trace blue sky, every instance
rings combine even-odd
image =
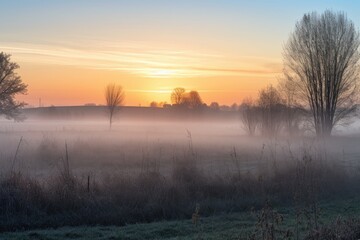
[[[193,34],[206,37],[211,36],[215,38],[234,36],[235,40],[255,36],[262,40],[275,41],[283,41],[286,36],[292,29],[296,20],[300,19],[303,14],[310,11],[316,11],[321,12],[327,9],[346,12],[349,18],[353,20],[358,27],[360,23],[360,1],[270,1],[230,1],[226,0],[211,1],[207,0],[195,1],[183,0],[179,1],[133,0],[129,1],[101,0],[96,1],[92,0],[62,1],[26,0],[18,1],[1,1],[0,29],[2,33],[0,39],[7,39],[17,41],[39,41],[56,38],[71,37],[90,37],[107,38],[112,36],[127,39],[136,40],[140,37],[153,34],[160,35],[160,39],[172,39],[173,33]]]

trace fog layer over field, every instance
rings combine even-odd
[[[165,169],[177,158],[182,158],[189,150],[191,143],[198,159],[203,160],[209,168],[219,160],[226,162],[230,160],[230,153],[234,147],[239,145],[250,146],[249,140],[241,137],[241,128],[239,122],[183,122],[145,121],[137,120],[116,122],[110,130],[107,121],[43,121],[39,120],[17,123],[3,120],[1,124],[1,164],[7,169],[11,166],[19,141],[23,137],[16,159],[17,168],[21,167],[22,171],[29,171],[43,174],[45,170],[56,169],[56,165],[65,157],[65,142],[67,145],[71,168],[76,171],[108,171],[115,172],[119,171],[129,173],[133,170],[141,170],[141,168],[154,167]],[[261,144],[256,144],[252,147],[261,147]],[[219,171],[218,165],[214,170]]]
[[[104,173],[114,173],[129,174],[145,170],[158,171],[165,175],[172,169],[174,162],[183,160],[191,154],[194,161],[203,172],[213,175],[220,175],[236,171],[256,173],[260,168],[267,168],[275,162],[286,160],[302,155],[304,151],[315,152],[322,148],[329,159],[350,167],[359,164],[356,160],[360,155],[360,137],[356,133],[359,127],[355,124],[347,130],[340,128],[335,132],[337,136],[320,143],[311,136],[290,138],[283,136],[271,139],[246,136],[239,121],[207,121],[203,120],[193,121],[149,121],[138,119],[117,120],[110,130],[106,120],[79,120],[75,121],[33,120],[29,119],[23,122],[15,122],[1,119],[0,126],[0,140],[1,172],[5,173],[12,169],[16,171],[25,172],[33,176],[49,176],[60,170],[66,157],[66,144],[71,171],[77,175],[100,175]]]
[[[167,121],[142,118],[131,118],[118,119],[110,129],[106,118],[94,120],[45,120],[28,118],[25,122],[0,121],[0,138],[1,170],[0,181],[0,232],[27,229],[85,225],[116,225],[173,219],[189,219],[200,205],[200,216],[210,216],[217,213],[239,212],[253,209],[269,209],[269,203],[275,206],[292,206],[301,216],[305,216],[308,227],[318,223],[319,215],[319,201],[333,201],[338,197],[353,195],[359,192],[359,178],[360,138],[357,134],[342,135],[320,140],[310,134],[291,138],[284,136],[274,138],[250,137],[245,135],[239,120],[224,120],[188,119]]]

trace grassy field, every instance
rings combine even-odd
[[[93,239],[106,240],[125,239],[129,240],[156,239],[168,240],[173,239],[183,240],[188,239],[247,239],[253,233],[261,230],[255,225],[257,224],[259,212],[252,212],[249,211],[240,213],[221,214],[210,217],[201,217],[197,225],[193,224],[192,219],[177,221],[164,221],[151,223],[133,224],[121,227],[111,226],[96,226],[68,227],[53,229],[22,231],[0,234],[0,239],[19,240],[26,240],[41,239],[45,240],[84,239]],[[320,203],[320,223],[325,225],[335,220],[340,216],[343,218],[359,216],[360,212],[360,196],[354,197],[349,197],[345,200],[335,200],[331,202],[324,202]],[[289,208],[279,208],[279,212],[283,217],[283,221],[278,225],[279,230],[288,231],[286,230],[294,231],[295,219],[293,211]],[[306,234],[307,230],[306,224],[302,224],[301,229],[302,238]]]
[[[252,239],[261,239],[262,232],[270,231],[293,240],[297,231],[303,236],[317,225],[321,228],[334,221],[340,216],[345,219],[360,214],[359,197],[354,197],[359,191],[359,136],[336,136],[323,142],[309,137],[267,139],[242,135],[238,123],[211,122],[207,123],[181,122],[118,122],[110,132],[106,124],[98,122],[28,122],[3,124],[0,133],[0,233],[0,239]],[[191,219],[196,205],[200,206],[200,220],[195,226]]]

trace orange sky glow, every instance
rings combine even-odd
[[[198,91],[205,103],[217,102],[223,104],[241,103],[242,99],[249,96],[256,97],[260,89],[270,84],[276,84],[282,73],[282,50],[296,22],[307,12],[334,9],[345,11],[358,27],[360,22],[359,14],[354,7],[350,7],[342,1],[324,1],[315,3],[309,0],[299,2],[270,0],[266,1],[205,0],[201,1],[166,1],[162,0],[146,1],[141,0],[123,1],[108,0],[100,1],[89,0],[63,1],[20,0],[4,2],[0,22],[0,51],[13,55],[11,59],[20,65],[18,72],[28,87],[28,94],[16,98],[26,102],[29,106],[38,107],[40,98],[42,106],[81,105],[89,103],[105,104],[104,92],[105,86],[109,83],[121,84],[125,91],[125,106],[147,106],[153,101],[169,103],[171,90],[177,87]]]
[[[55,105],[82,105],[86,103],[104,104],[104,88],[111,81],[122,85],[126,93],[125,105],[138,105],[147,106],[152,101],[169,102],[171,90],[176,87],[183,87],[188,90],[198,90],[205,103],[216,101],[222,104],[240,103],[243,97],[256,95],[259,88],[274,82],[281,71],[281,61],[277,59],[268,59],[259,57],[243,56],[224,56],[220,54],[199,53],[195,51],[157,48],[151,49],[133,48],[119,49],[113,46],[106,50],[99,48],[79,49],[50,46],[19,44],[2,45],[3,51],[12,53],[13,59],[21,65],[19,72],[25,82],[29,84],[29,94],[18,97],[30,105],[37,106],[41,97],[42,106]]]

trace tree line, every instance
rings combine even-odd
[[[152,101],[149,106],[151,107],[164,108],[172,107],[173,108],[179,109],[198,110],[209,109],[217,111],[217,110],[230,111],[237,111],[239,106],[235,103],[229,106],[227,105],[221,105],[217,102],[212,102],[208,105],[203,101],[198,91],[192,90],[187,93],[186,88],[178,87],[173,89],[170,95],[170,103],[164,102],[160,102]]]
[[[270,85],[260,91],[256,100],[250,98],[245,98],[239,108],[240,115],[239,115],[244,129],[248,135],[253,136],[257,134],[270,137],[279,135],[279,134],[284,133],[291,136],[302,134],[306,131],[311,129],[308,124],[310,120],[308,111],[288,98],[286,97],[290,95],[289,89],[284,89],[287,85],[278,84],[280,85],[276,88]]]

